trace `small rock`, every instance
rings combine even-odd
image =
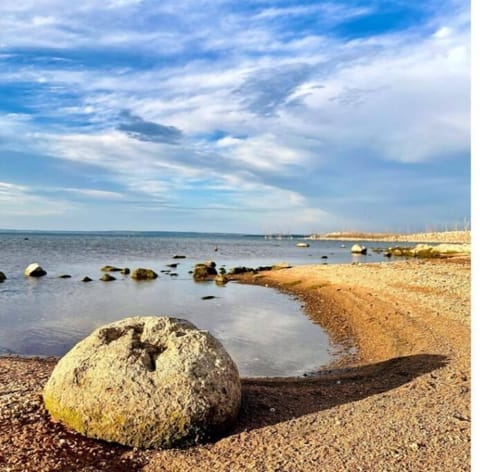
[[[121,268],[120,272],[122,275],[126,275],[130,274],[130,269],[127,267],[122,269]]]
[[[107,282],[111,281],[116,280],[116,278],[107,273],[100,278],[101,281]]]
[[[5,282],[3,281],[7,279],[6,275],[2,272],[0,270],[0,283]]]
[[[101,269],[102,272],[116,272],[116,271],[120,272],[122,270],[121,268],[109,265],[105,265],[107,266],[103,266]]]
[[[173,268],[177,268],[178,264],[179,263],[172,263],[170,264],[166,264],[167,267]]]
[[[173,259],[184,259],[187,257],[184,255],[175,255],[174,254]]]
[[[208,300],[216,298],[217,297],[210,295],[206,295],[208,296],[204,296],[203,295],[202,300]]]
[[[90,277],[86,276],[80,281],[85,282],[91,282],[92,280]]]
[[[48,273],[37,263],[32,263],[26,268],[24,272],[25,276],[36,277],[40,277],[45,275]]]
[[[149,280],[156,279],[159,275],[152,270],[150,269],[141,268],[137,268],[132,272],[131,277],[132,279],[139,280]]]
[[[215,277],[215,283],[218,285],[224,285],[229,281],[228,276],[227,278],[224,274],[220,274]]]
[[[351,253],[356,254],[367,254],[367,248],[364,246],[358,244],[354,244],[351,249]]]
[[[194,268],[193,275],[194,280],[198,281],[207,280],[212,278],[217,275],[216,266],[215,262],[211,261],[207,261],[204,263],[196,264]]]

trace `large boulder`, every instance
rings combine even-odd
[[[156,279],[159,275],[151,269],[141,268],[136,268],[131,274],[131,278],[137,280],[149,280]]]
[[[33,263],[26,267],[26,268],[24,272],[25,276],[36,277],[40,277],[45,275],[48,273],[37,263]]]
[[[128,318],[102,327],[80,342],[58,362],[43,391],[44,404],[53,418],[87,436],[134,447],[159,448],[179,447],[194,444],[221,433],[235,421],[240,406],[241,388],[238,371],[233,361],[218,340],[207,332],[199,330],[188,321],[174,318],[153,316]]]

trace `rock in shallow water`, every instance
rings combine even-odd
[[[44,389],[43,396],[46,407],[53,417],[87,436],[136,447],[153,447],[164,448],[194,444],[221,432],[234,422],[240,407],[241,389],[238,371],[234,363],[219,341],[205,331],[201,331],[187,321],[168,317],[132,317],[101,327],[79,343],[59,361]]]
[[[132,272],[131,277],[132,279],[139,280],[152,280],[157,278],[159,274],[155,273],[152,269],[141,268],[137,268]]]
[[[24,272],[25,276],[36,277],[40,277],[45,275],[48,273],[37,263],[33,263],[28,266],[27,267]]]

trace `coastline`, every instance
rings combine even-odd
[[[0,358],[0,464],[11,470],[101,470],[278,470],[307,471],[392,470],[470,470],[470,258],[347,265],[309,265],[244,277],[244,282],[265,285],[294,294],[301,300],[308,316],[327,330],[334,341],[350,350],[349,340],[354,339],[355,354],[336,365],[321,369],[319,375],[306,378],[242,379],[243,397],[242,411],[234,429],[223,439],[187,450],[138,451],[81,437],[50,421],[41,403],[41,389],[56,361],[51,359]]]
[[[441,243],[462,244],[471,242],[471,231],[445,231],[443,232],[405,233],[378,233],[356,232],[337,232],[321,234],[314,234],[307,238],[313,240],[324,240],[355,241],[387,242],[426,243]]]

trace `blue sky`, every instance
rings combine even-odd
[[[0,229],[99,230],[180,230],[242,232],[318,232],[340,230],[422,230],[463,224],[470,212],[470,71],[469,2],[456,0],[438,1],[375,0],[367,1],[185,0],[85,0],[77,3],[64,0],[2,0],[0,7]]]

